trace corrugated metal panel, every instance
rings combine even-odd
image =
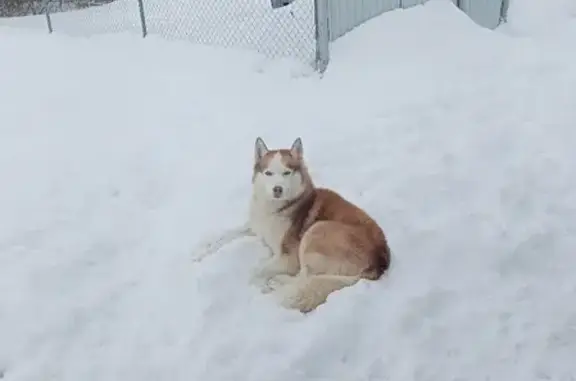
[[[471,19],[481,26],[492,29],[496,28],[499,25],[500,21],[502,6],[502,0],[460,0],[460,8],[469,15]]]
[[[400,0],[329,0],[329,6],[330,28],[330,40],[333,41],[370,19],[385,12],[398,8],[400,4]]]
[[[428,0],[401,0],[401,4],[400,4],[402,8],[407,8],[415,6],[420,5],[426,2]]]
[[[401,7],[406,8],[425,3],[428,0],[328,0],[328,11],[330,23],[330,41],[333,41],[347,33],[368,20],[381,14]],[[499,25],[500,21],[503,1],[508,0],[452,0],[455,4],[459,4],[462,10],[468,14],[475,22],[482,26],[493,29]]]

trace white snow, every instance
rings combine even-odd
[[[445,0],[408,10],[386,13],[334,43],[332,63],[322,80],[297,64],[273,61],[248,52],[210,48],[129,33],[78,38],[0,27],[0,175],[0,373],[3,381],[101,381],[196,380],[200,381],[535,380],[567,381],[576,378],[576,254],[576,154],[573,147],[576,140],[576,18],[552,18],[556,32],[525,26],[523,35],[480,28]],[[249,272],[267,252],[255,239],[243,239],[200,263],[191,262],[194,245],[246,219],[254,139],[260,134],[271,147],[290,144],[296,136],[301,136],[315,182],[335,189],[370,212],[384,227],[395,255],[389,275],[377,282],[363,282],[332,295],[327,303],[307,316],[283,309],[248,285]]]
[[[505,27],[512,29],[515,33],[520,34],[546,33],[559,34],[558,27],[564,27],[567,23],[576,18],[576,2],[573,0],[549,0],[545,1],[537,0],[510,0],[508,23]]]

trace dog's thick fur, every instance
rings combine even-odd
[[[256,138],[252,181],[253,187],[249,220],[246,225],[229,230],[213,243],[206,245],[200,259],[216,251],[225,244],[243,236],[256,235],[271,249],[272,257],[254,274],[253,282],[259,284],[264,292],[274,292],[283,306],[308,312],[325,302],[330,293],[354,284],[360,279],[377,280],[390,267],[391,254],[385,235],[376,222],[364,211],[329,189],[315,187],[304,161],[301,138],[296,139],[290,149],[269,150],[261,138]]]
[[[289,308],[296,308],[303,312],[311,311],[324,302],[330,293],[355,283],[360,279],[377,280],[389,267],[391,258],[387,240],[381,228],[368,214],[333,191],[315,187],[305,164],[301,139],[297,138],[290,149],[269,150],[260,137],[256,141],[253,177],[253,193],[250,212],[250,229],[269,246],[273,256],[257,275],[280,297],[281,304]],[[274,194],[274,187],[283,187],[282,195]]]

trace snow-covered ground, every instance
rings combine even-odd
[[[566,381],[576,378],[576,251],[576,50],[576,20],[568,13],[551,19],[554,29],[530,28],[530,12],[511,6],[511,24],[497,32],[481,29],[446,1],[439,0],[422,7],[385,14],[334,43],[332,64],[322,80],[296,64],[271,61],[251,53],[204,47],[127,33],[84,39],[1,27],[0,38],[0,377],[4,381],[121,381],[178,380],[226,381],[543,380]],[[250,271],[266,252],[253,238],[240,241],[198,264],[191,261],[193,247],[213,234],[244,221],[249,197],[253,141],[260,134],[272,146],[286,145],[301,135],[315,182],[334,188],[369,211],[384,227],[395,255],[390,275],[377,282],[363,282],[334,294],[326,304],[307,316],[285,310],[247,284]]]

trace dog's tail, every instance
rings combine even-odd
[[[373,264],[363,272],[362,277],[370,280],[378,280],[389,268],[391,264],[391,251],[388,244],[386,239],[384,238],[374,247],[373,254]]]
[[[329,295],[333,292],[349,286],[354,285],[361,278],[357,276],[346,276],[321,274],[319,275],[297,276],[293,282],[287,284],[278,290],[278,295],[280,298],[280,302],[284,307],[292,309],[297,309],[304,313],[310,312],[320,305],[326,302]]]
[[[194,255],[193,259],[195,262],[199,262],[218,251],[224,246],[229,244],[234,241],[240,238],[247,236],[252,236],[254,235],[248,225],[242,225],[242,226],[230,229],[222,233],[219,237],[210,239],[205,241],[200,244],[198,248],[194,251]]]

